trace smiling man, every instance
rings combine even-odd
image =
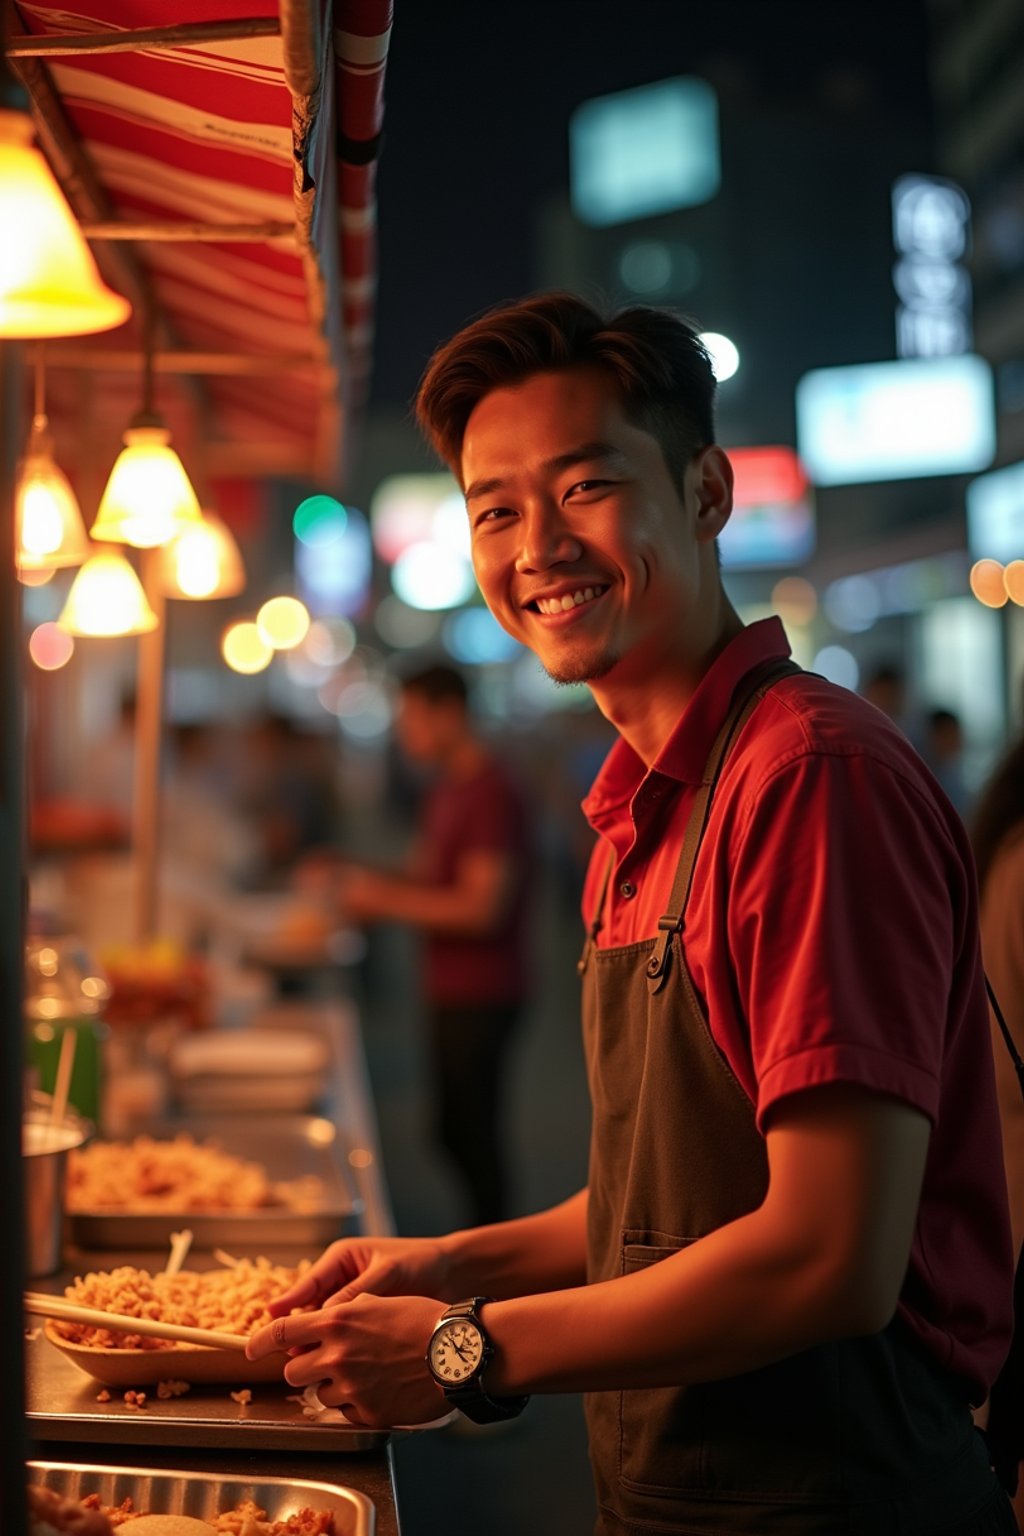
[[[419,421],[465,489],[477,579],[492,613],[560,682],[586,682],[619,736],[584,805],[597,839],[584,893],[582,1021],[594,1116],[587,1187],[546,1213],[430,1239],[357,1239],[334,1244],[276,1307],[276,1321],[250,1342],[250,1355],[290,1349],[285,1376],[370,1424],[425,1421],[449,1401],[480,1422],[518,1414],[532,1392],[585,1391],[601,1532],[793,1532],[963,1536],[1016,1529],[969,1410],[983,1398],[1009,1343],[1012,1269],[972,865],[960,821],[903,736],[871,705],[795,667],[777,619],[744,626],[723,591],[715,542],[731,511],[732,470],[713,433],[714,375],[694,330],[670,313],[639,307],[606,318],[575,297],[555,293],[485,314],[434,356],[419,392]]]

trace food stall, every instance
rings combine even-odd
[[[18,306],[2,288],[12,266],[0,263],[0,509],[17,557],[0,574],[0,609],[7,619],[0,684],[0,897],[4,1012],[0,1176],[11,1193],[1,1363],[24,1421],[0,1494],[14,1531],[22,1526],[26,1458],[44,1530],[59,1498],[199,1524],[192,1529],[332,1531],[338,1536],[398,1533],[389,1431],[363,1429],[246,1361],[237,1343],[275,1286],[335,1236],[392,1228],[356,1011],[343,983],[344,944],[315,962],[337,984],[281,1007],[255,1007],[229,1030],[205,1029],[207,1052],[181,1053],[165,1118],[125,1113],[116,1135],[61,1141],[60,1127],[74,1124],[60,1061],[51,1097],[36,1104],[40,1182],[23,1198],[22,1103],[26,853],[23,643],[16,572],[92,560],[89,547],[34,556],[15,508],[15,463],[25,441],[29,365],[36,365],[36,422],[52,423],[93,522],[92,543],[135,545],[145,601],[139,650],[134,799],[130,827],[137,953],[157,940],[158,820],[165,621],[156,547],[179,535],[133,537],[110,482],[102,498],[97,446],[124,430],[125,451],[170,445],[202,468],[191,521],[201,521],[219,486],[284,477],[340,496],[369,371],[374,285],[374,188],[392,7],[382,0],[223,0],[213,21],[201,0],[174,0],[157,27],[142,0],[91,0],[74,15],[47,0],[13,5],[4,42],[1,125],[9,161],[40,152],[96,263],[90,313],[47,314],[48,293]],[[155,1291],[219,1322],[226,1346],[191,1339],[186,1321],[171,1339]],[[139,1338],[60,1304],[69,1288],[74,1304],[129,1308]],[[272,1042],[287,1039],[290,1068],[282,1072]],[[199,1192],[174,1183],[190,1160]],[[178,1148],[174,1177],[158,1164],[167,1148]],[[26,1206],[45,1218],[40,1233],[25,1223]],[[41,430],[30,451],[53,454]],[[65,1212],[59,1176],[69,1173]]]

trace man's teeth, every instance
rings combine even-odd
[[[547,615],[568,611],[601,595],[605,588],[588,586],[571,594],[566,594],[560,598],[546,599],[538,599],[537,606],[540,612]]]

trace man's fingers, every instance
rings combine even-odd
[[[268,1304],[268,1310],[276,1317],[286,1314],[294,1308],[318,1302],[323,1286],[312,1271]]]
[[[282,1315],[295,1308],[311,1305],[321,1306],[325,1299],[344,1277],[345,1269],[337,1260],[324,1255],[298,1280],[271,1303],[268,1308],[275,1317]]]
[[[253,1362],[276,1352],[285,1352],[296,1347],[300,1348],[319,1342],[322,1319],[319,1313],[299,1313],[279,1317],[250,1336],[246,1348],[246,1357]]]
[[[370,1266],[360,1274],[353,1277],[331,1297],[328,1304],[348,1302],[363,1294],[391,1295],[396,1293],[394,1266],[389,1263],[379,1263]]]

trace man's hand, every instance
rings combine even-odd
[[[449,1265],[445,1251],[437,1240],[416,1238],[361,1237],[340,1240],[330,1245],[304,1276],[268,1305],[272,1316],[279,1319],[298,1307],[331,1305],[347,1302],[364,1293],[386,1296],[446,1295]]]
[[[255,1361],[280,1350],[292,1356],[284,1365],[284,1380],[298,1389],[314,1385],[324,1406],[340,1408],[351,1422],[375,1429],[428,1422],[446,1413],[445,1397],[431,1376],[425,1359],[430,1336],[445,1304],[429,1297],[383,1297],[364,1294],[340,1305],[333,1304],[317,1312],[281,1316],[248,1339],[246,1358]]]

